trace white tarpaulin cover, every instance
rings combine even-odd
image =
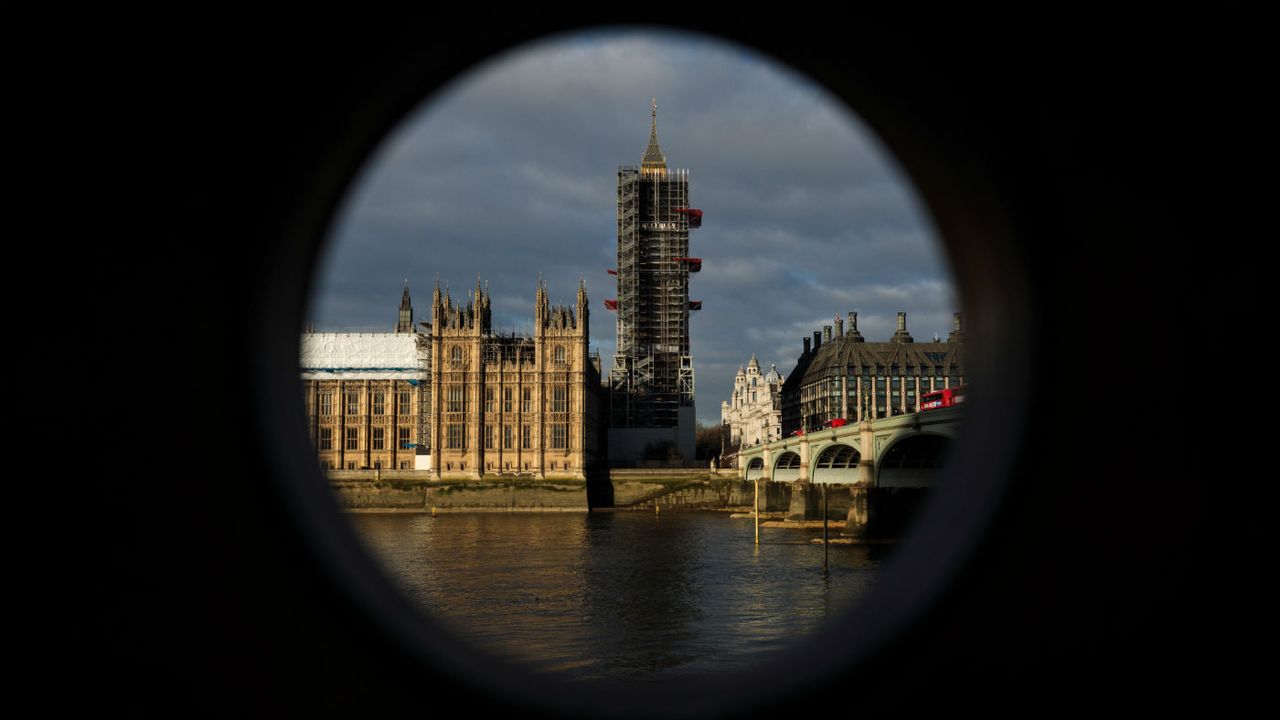
[[[429,345],[424,337],[411,333],[304,333],[302,337],[300,360],[303,379],[427,379],[429,370]]]

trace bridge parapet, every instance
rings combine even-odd
[[[782,481],[806,480],[811,479],[815,461],[833,445],[848,445],[856,450],[864,461],[874,463],[882,452],[904,437],[920,434],[942,435],[954,440],[958,438],[962,408],[952,407],[877,419],[871,422],[872,448],[864,447],[861,423],[850,423],[841,427],[816,430],[803,435],[777,439],[770,443],[742,448],[739,452],[743,480],[762,476],[766,479]],[[800,458],[799,473],[783,473],[797,477],[775,477],[774,465],[788,453],[794,453]],[[748,469],[757,457],[763,461],[762,475],[751,477]]]

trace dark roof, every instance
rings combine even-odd
[[[877,367],[888,368],[896,364],[899,369],[945,367],[953,365],[964,367],[963,343],[939,343],[858,342],[847,336],[826,342],[815,352],[811,352],[808,363],[798,363],[796,371],[804,365],[802,372],[793,371],[785,383],[790,386],[792,379],[804,375],[798,384],[802,386],[817,382],[833,367],[840,368],[839,373],[862,374],[862,368],[867,367],[869,373],[874,373]]]

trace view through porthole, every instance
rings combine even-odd
[[[691,34],[600,30],[557,37],[508,52],[456,80],[401,124],[369,161],[336,221],[311,300],[300,359],[310,437],[330,486],[367,548],[410,597],[460,636],[484,649],[568,680],[660,680],[744,668],[821,627],[873,588],[930,491],[957,436],[965,390],[964,323],[954,282],[918,197],[875,137],[837,100],[806,78],[744,48]]]

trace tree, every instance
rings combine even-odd
[[[721,446],[723,426],[718,424],[712,425],[697,424],[695,439],[695,460],[706,461],[721,454],[722,450]]]

